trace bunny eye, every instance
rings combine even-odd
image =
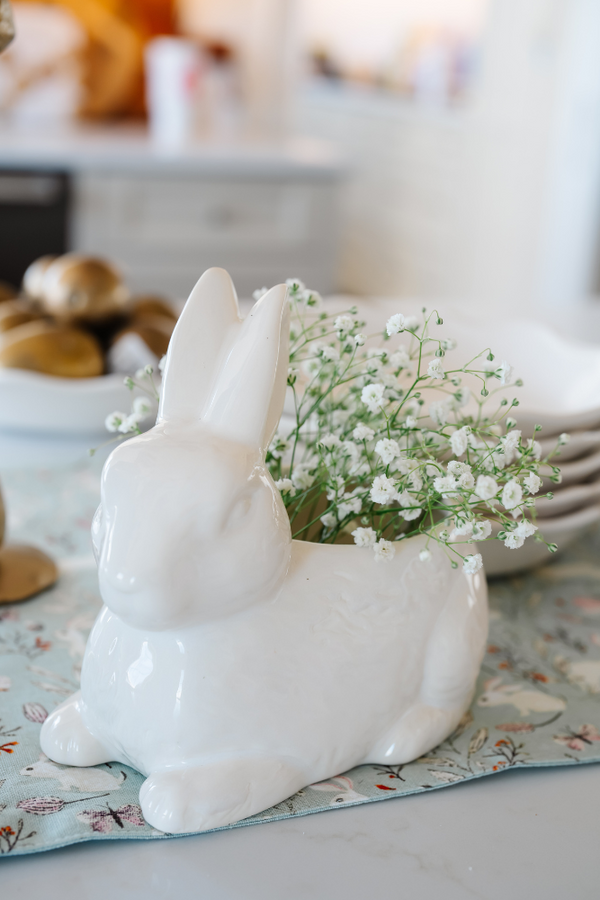
[[[247,518],[251,510],[253,502],[253,493],[249,492],[245,492],[236,500],[231,509],[227,518],[226,528],[238,526]]]

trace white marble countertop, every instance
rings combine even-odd
[[[173,148],[162,147],[153,142],[143,125],[120,125],[104,126],[76,124],[60,127],[14,127],[0,120],[0,168],[27,169],[62,169],[70,171],[111,171],[143,173],[214,175],[293,178],[334,179],[341,176],[343,169],[339,152],[329,143],[311,138],[295,137],[278,141],[242,139],[227,141],[207,138],[195,140]]]
[[[590,900],[598,898],[598,797],[600,793],[600,766],[592,765],[564,770],[514,771],[425,794],[228,831],[166,841],[96,842],[0,862],[3,897],[52,900],[132,900],[154,898],[202,898],[208,900],[393,900],[400,897],[421,900],[557,900],[570,896]]]

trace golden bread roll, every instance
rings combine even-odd
[[[13,300],[0,304],[0,333],[7,331],[15,327],[40,318],[41,316],[21,301]]]
[[[18,290],[11,285],[4,281],[0,281],[0,304],[4,303],[4,302],[13,300],[18,297]]]
[[[54,255],[47,255],[39,258],[29,265],[23,277],[22,285],[23,291],[27,297],[36,302],[41,302],[43,298],[43,279],[48,268],[58,257]]]
[[[116,269],[106,261],[73,253],[60,256],[49,265],[43,276],[41,301],[45,312],[63,321],[77,321],[93,323],[99,323],[125,312],[129,299],[129,292]]]
[[[36,321],[20,325],[0,335],[0,367],[17,368],[31,370],[58,377],[73,378],[84,378],[102,375],[104,368],[103,354],[100,345],[93,336],[81,330],[69,326],[49,323],[45,321]]]
[[[131,298],[130,314],[135,321],[139,320],[149,316],[164,316],[174,321],[177,321],[177,316],[170,304],[163,298],[159,296],[149,295],[138,295]]]
[[[163,316],[156,315],[152,316],[148,315],[137,321],[135,319],[115,336],[113,344],[125,335],[129,333],[134,333],[139,335],[156,357],[160,358],[166,353],[171,335],[175,324],[175,321]]]

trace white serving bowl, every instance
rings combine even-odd
[[[479,544],[478,549],[482,556],[487,576],[503,576],[527,570],[550,562],[576,540],[593,524],[600,521],[600,502],[570,514],[548,518],[538,522],[539,530],[547,541],[559,545],[556,554],[550,554],[545,545],[534,541],[531,537],[527,539],[522,547],[516,550],[507,549],[501,541],[491,540]],[[499,529],[495,525],[495,534]]]
[[[114,410],[130,411],[132,393],[125,387],[123,375],[107,375],[102,377],[81,379],[59,378],[17,369],[0,369],[0,428],[14,431],[79,435],[98,435],[104,432],[104,420]]]

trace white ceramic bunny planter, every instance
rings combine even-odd
[[[283,408],[288,365],[286,286],[275,287],[256,304],[245,321],[240,321],[235,291],[227,273],[214,268],[203,275],[193,291],[170,342],[157,425],[152,430],[117,447],[104,466],[101,503],[92,526],[104,606],[91,633],[84,658],[80,690],[51,714],[42,727],[41,747],[49,758],[61,764],[92,766],[115,759],[147,775],[140,792],[141,808],[149,824],[170,833],[193,832],[229,824],[268,808],[306,786],[366,762],[402,764],[425,753],[452,733],[471,700],[487,634],[486,579],[452,569],[443,552],[435,550],[428,564],[417,559],[426,539],[419,537],[401,543],[393,560],[379,565],[368,548],[292,541],[287,513],[263,460]]]

